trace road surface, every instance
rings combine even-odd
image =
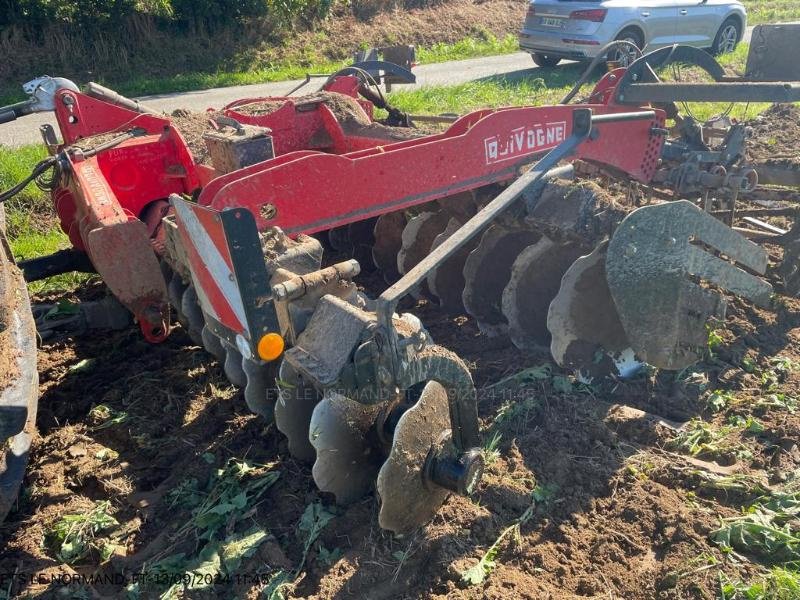
[[[403,85],[401,89],[412,89],[422,86],[457,84],[492,76],[505,76],[511,78],[535,77],[538,69],[533,64],[529,54],[522,52],[517,53],[418,66],[413,69],[418,83],[411,85]],[[178,108],[201,112],[210,107],[219,108],[236,99],[251,97],[284,95],[298,85],[302,80],[289,81],[228,87],[142,97],[138,99],[152,108],[169,113]],[[25,117],[14,122],[0,126],[0,145],[17,146],[40,142],[39,126],[46,123],[56,124],[51,113],[41,113]],[[743,41],[749,42],[753,27],[747,27]],[[321,85],[322,80],[309,84],[309,90],[313,90]]]

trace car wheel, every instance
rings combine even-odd
[[[609,53],[608,60],[613,62],[617,62],[620,67],[627,67],[638,57],[638,53],[633,48],[625,47],[614,49]],[[641,51],[644,45],[643,35],[635,29],[624,29],[615,39],[615,41],[625,41],[635,45]]]
[[[541,53],[533,53],[532,56],[533,61],[537,66],[545,68],[552,68],[558,65],[561,59],[557,57]]]
[[[722,24],[715,37],[712,48],[713,54],[721,54],[733,52],[737,45],[741,36],[741,23],[734,17],[729,17]]]

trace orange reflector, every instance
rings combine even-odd
[[[272,361],[278,358],[282,353],[286,344],[280,334],[276,333],[267,333],[259,340],[257,349],[260,358],[265,361]]]

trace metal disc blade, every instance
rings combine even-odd
[[[274,409],[275,422],[276,426],[286,437],[290,454],[299,460],[310,463],[315,460],[316,456],[315,450],[309,441],[309,425],[314,408],[322,397],[318,391],[303,380],[284,359],[279,369],[277,385],[278,389],[278,396]]]
[[[519,349],[532,349],[550,346],[550,335],[547,329],[547,313],[551,302],[559,290],[564,273],[582,253],[576,244],[555,242],[543,236],[537,243],[523,250],[513,263],[509,282],[502,294],[502,311],[508,322],[510,339]]]
[[[201,336],[204,348],[220,362],[224,362],[226,355],[220,339],[205,325],[204,325],[201,332]]]
[[[559,292],[550,304],[547,319],[547,326],[552,338],[550,347],[553,358],[560,367],[576,370],[581,381],[590,382],[595,378],[609,375],[625,377],[635,374],[643,364],[634,357],[611,296],[606,279],[605,262],[607,244],[603,243],[590,254],[577,259],[563,276]]]
[[[493,224],[484,232],[476,248],[470,252],[465,261],[463,270],[464,280],[463,304],[468,314],[475,318],[481,331],[488,335],[498,335],[507,331],[507,323],[501,309],[503,290],[510,279],[513,262],[523,249],[537,242],[542,237],[539,233],[528,229],[510,228],[500,224]]]
[[[242,388],[246,387],[247,379],[242,366],[243,357],[237,348],[227,342],[223,342],[223,346],[226,355],[223,364],[223,370],[227,378],[231,384],[237,387]]]
[[[624,329],[633,347],[642,359],[659,368],[679,370],[695,362],[706,348],[708,336],[706,325],[710,318],[724,318],[726,305],[725,298],[713,288],[701,287],[696,280],[709,282],[720,288],[749,299],[760,306],[769,306],[772,288],[768,283],[749,272],[764,273],[767,266],[767,252],[687,200],[642,207],[630,213],[620,225],[609,243],[606,261],[607,281]]]
[[[331,229],[327,232],[329,245],[336,251],[345,252],[349,250],[352,246],[349,235],[348,226],[342,226]]]
[[[427,277],[427,282],[429,290],[437,299],[441,307],[448,312],[454,314],[462,314],[464,310],[463,298],[464,284],[464,278],[463,269],[468,255],[478,243],[477,238],[474,238],[455,253],[437,268],[432,270]],[[445,230],[435,238],[431,250],[436,248],[462,226],[462,222],[452,217]]]
[[[372,218],[352,223],[347,226],[349,238],[352,245],[352,257],[358,261],[361,267],[362,272],[366,273],[374,270],[372,259],[372,248],[375,241],[374,234],[374,230],[376,222],[376,218]]]
[[[471,191],[465,191],[438,200],[437,203],[441,209],[446,211],[453,217],[462,222],[464,222],[473,216],[477,211],[477,202],[475,194]]]
[[[190,338],[198,346],[203,345],[202,330],[205,324],[205,320],[194,285],[189,285],[182,296],[181,303],[181,310],[188,322],[187,332]]]
[[[449,491],[423,480],[423,471],[426,459],[432,447],[450,427],[448,399],[445,388],[436,382],[428,382],[423,390],[418,401],[400,417],[395,428],[390,454],[378,473],[377,489],[381,502],[379,521],[381,527],[399,534],[407,533],[431,519],[448,496]]]
[[[407,273],[429,253],[434,240],[447,226],[450,216],[447,212],[441,211],[437,212],[423,212],[411,218],[406,225],[402,233],[402,246],[397,256],[397,262],[398,270],[403,274]]]
[[[308,438],[316,453],[312,474],[315,482],[320,490],[334,494],[338,504],[349,504],[358,500],[371,491],[378,471],[384,458],[372,429],[382,405],[365,405],[347,398],[335,392],[327,392],[324,397],[314,408],[308,431]]]
[[[373,231],[374,239],[372,250],[372,259],[374,264],[382,273],[387,283],[394,283],[400,275],[397,269],[397,256],[402,246],[402,233],[407,221],[403,210],[382,215],[376,220]]]
[[[245,401],[252,412],[261,416],[269,422],[274,419],[274,408],[277,394],[275,381],[278,373],[278,365],[273,362],[262,363],[246,359],[242,359],[242,369],[246,376],[246,384],[244,392]]]

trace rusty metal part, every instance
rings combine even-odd
[[[534,244],[541,239],[541,234],[531,228],[517,225],[511,226],[495,222],[486,229],[475,249],[470,252],[465,261],[463,271],[465,281],[463,297],[464,308],[475,319],[482,333],[492,336],[507,332],[507,323],[501,308],[503,291],[511,276],[511,269],[515,259],[525,248]]]
[[[695,362],[701,355],[707,343],[706,323],[713,317],[724,317],[726,305],[724,297],[714,290],[694,282],[698,279],[747,298],[761,306],[769,306],[772,286],[744,269],[763,275],[767,266],[767,252],[686,200],[638,208],[625,218],[609,244],[606,265],[609,287],[624,328],[634,350],[645,361],[659,368],[681,369]],[[717,250],[728,259],[712,255]]]
[[[333,280],[349,280],[356,276],[360,273],[360,265],[356,260],[351,259],[311,273],[302,275],[297,275],[287,280],[273,286],[272,290],[276,300],[285,301],[295,300],[313,292],[318,289],[330,285]]]
[[[400,417],[394,430],[391,450],[377,477],[377,489],[381,502],[379,521],[381,527],[399,534],[407,533],[431,519],[446,499],[450,491],[425,480],[423,473],[428,456],[448,439],[442,437],[451,429],[447,392],[443,386],[433,381],[426,384],[417,402]]]
[[[328,391],[313,410],[308,431],[308,438],[316,453],[316,458],[312,471],[313,478],[320,490],[334,494],[337,503],[345,505],[356,501],[372,490],[379,469],[385,458],[374,431],[375,422],[382,409],[380,405],[364,405],[334,391]]]
[[[552,338],[550,347],[552,356],[559,366],[577,371],[580,379],[589,383],[596,378],[610,375],[620,377],[632,376],[641,367],[641,363],[635,359],[609,290],[606,278],[605,267],[607,243],[603,243],[594,249],[591,253],[576,260],[563,275],[560,289],[550,305],[547,317],[547,326]]]
[[[521,349],[533,349],[550,346],[550,334],[547,328],[547,315],[550,304],[558,292],[564,273],[584,252],[579,245],[571,242],[560,243],[543,236],[537,243],[523,250],[515,260],[512,266],[510,279],[502,294],[502,311],[509,325],[508,331],[514,345]]]

